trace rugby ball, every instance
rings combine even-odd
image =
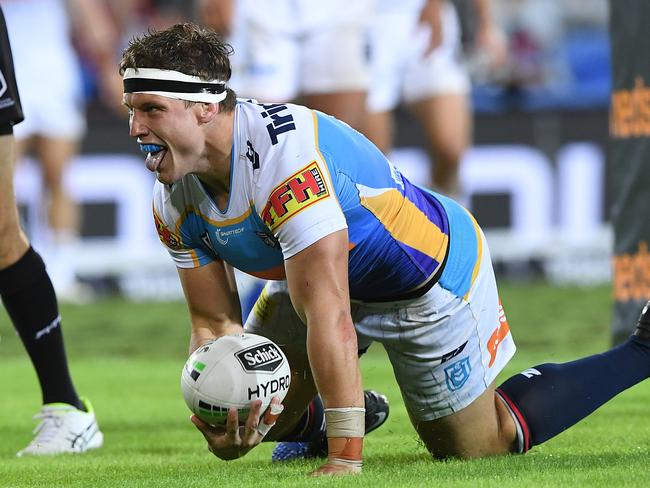
[[[289,388],[291,375],[288,360],[279,346],[267,338],[254,334],[244,333],[235,335],[226,335],[204,344],[191,354],[184,366],[181,376],[181,387],[184,399],[190,410],[201,419],[211,425],[225,425],[229,408],[236,407],[238,411],[240,423],[246,422],[251,402],[258,399],[262,400],[262,414],[274,396],[284,399]]]

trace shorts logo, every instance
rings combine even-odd
[[[157,214],[154,210],[154,219],[157,232],[160,240],[168,247],[173,250],[178,250],[182,248],[182,242],[179,236],[169,230],[167,226]]]
[[[320,200],[327,198],[330,194],[322,173],[316,161],[314,161],[290,177],[274,189],[271,193],[261,216],[265,224],[272,230],[276,229],[293,216]]]
[[[3,74],[1,70],[0,71],[0,97],[4,95],[4,94],[7,90],[7,84]]]
[[[487,350],[490,356],[490,360],[487,367],[492,367],[496,358],[498,349],[503,340],[507,337],[510,332],[509,326],[502,306],[499,302],[499,324],[490,337],[487,344]]]
[[[236,356],[243,368],[247,371],[259,371],[272,373],[277,370],[283,361],[283,356],[275,345],[271,343],[265,343],[237,352]]]
[[[445,375],[445,380],[449,391],[456,391],[463,387],[469,378],[471,371],[471,367],[468,356],[448,366],[444,369]]]

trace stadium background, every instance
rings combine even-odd
[[[0,348],[3,400],[0,405],[0,486],[199,486],[236,484],[240,486],[305,486],[303,477],[317,462],[278,467],[269,462],[271,446],[263,446],[239,461],[225,464],[208,458],[202,438],[190,424],[177,382],[187,352],[188,322],[175,269],[159,242],[151,221],[151,186],[153,182],[134,143],[128,136],[126,116],[120,118],[97,99],[92,69],[86,71],[89,128],[81,152],[68,173],[68,185],[84,207],[81,244],[73,262],[81,279],[94,287],[99,300],[85,305],[62,304],[63,326],[71,368],[80,392],[92,399],[107,440],[103,449],[83,456],[48,459],[15,459],[15,452],[28,442],[33,424],[28,415],[39,408],[38,386],[29,361],[4,312],[0,309]],[[517,4],[529,4],[534,23],[510,21],[512,70],[497,81],[476,80],[472,96],[476,111],[474,143],[463,164],[463,180],[470,191],[466,200],[488,236],[501,285],[501,296],[520,350],[502,377],[547,360],[559,362],[605,349],[610,341],[612,233],[608,210],[613,193],[608,177],[608,114],[611,84],[606,0],[494,0],[507,11]],[[634,388],[567,432],[521,457],[431,464],[408,420],[382,349],[373,346],[362,362],[365,386],[385,391],[392,403],[391,418],[366,442],[366,473],[359,481],[337,482],[337,486],[451,486],[648,486],[648,385]],[[16,187],[23,217],[37,249],[44,233],[38,166],[27,160],[17,170]],[[416,179],[424,179],[427,168],[422,133],[404,109],[399,111],[397,146],[392,159]],[[168,8],[187,3],[166,1]]]
[[[606,0],[550,2],[500,0],[494,3],[508,32],[511,61],[508,70],[498,80],[476,80],[472,95],[475,112],[474,145],[463,160],[462,177],[466,191],[466,202],[486,231],[499,275],[514,279],[545,279],[554,284],[602,284],[611,281],[611,227],[608,214],[609,192],[606,175],[610,71]],[[91,68],[86,73],[88,132],[83,142],[82,153],[69,170],[68,183],[72,193],[83,206],[82,241],[72,265],[81,279],[93,285],[99,295],[117,292],[131,299],[165,299],[182,297],[172,264],[158,244],[150,217],[150,188],[153,178],[145,169],[135,143],[128,138],[126,117],[120,118],[98,101]],[[403,109],[398,112],[396,149],[391,155],[394,162],[416,181],[427,181],[428,164],[422,131]],[[38,166],[28,161],[17,168],[16,189],[26,227],[37,248],[44,233]],[[551,27],[529,21],[536,12],[557,24]],[[516,4],[528,4],[529,13],[518,18],[511,13]],[[182,2],[157,2],[167,9],[184,8]],[[468,1],[458,0],[462,12]]]

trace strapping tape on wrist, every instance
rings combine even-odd
[[[346,407],[342,408],[328,408],[324,409],[326,421],[328,438],[339,437],[349,438],[354,437],[364,437],[365,431],[365,408],[361,407]]]

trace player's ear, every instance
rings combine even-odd
[[[200,123],[207,123],[213,120],[216,115],[220,112],[219,103],[200,103],[200,110],[198,115]]]

